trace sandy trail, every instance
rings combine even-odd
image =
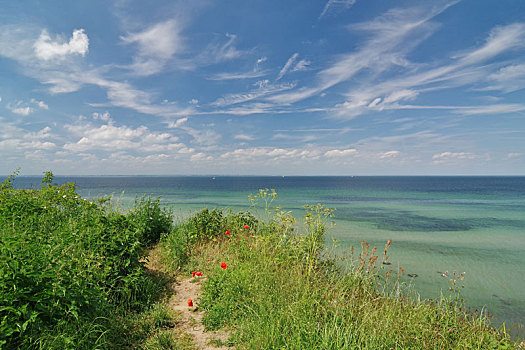
[[[209,341],[218,340],[225,344],[230,334],[222,329],[216,332],[205,331],[202,319],[204,315],[204,311],[199,309],[197,306],[202,293],[201,291],[202,283],[207,279],[204,277],[198,277],[194,278],[190,276],[187,278],[181,278],[178,274],[177,280],[173,279],[169,286],[171,296],[167,303],[168,306],[180,314],[180,319],[177,323],[176,332],[188,334],[192,336],[195,348],[204,350],[211,349],[231,349],[226,346],[215,346]],[[163,265],[159,260],[155,247],[150,252],[146,264],[147,268],[154,273],[166,273]],[[187,303],[189,298],[193,300],[194,307],[189,308]]]
[[[230,335],[224,331],[216,331],[218,332],[205,331],[202,322],[204,311],[200,310],[197,306],[201,293],[201,284],[205,279],[204,277],[190,278],[192,277],[172,283],[172,287],[174,293],[168,303],[168,305],[181,314],[181,321],[178,325],[178,330],[191,335],[193,337],[195,345],[198,349],[230,349],[226,346],[217,347],[210,343],[211,340],[218,339],[225,343]],[[187,304],[188,299],[192,299],[195,307],[189,308]]]

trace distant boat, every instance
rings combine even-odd
[[[215,180],[216,179],[214,175],[212,178],[212,180]]]

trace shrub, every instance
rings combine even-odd
[[[152,288],[145,288],[149,282],[141,259],[146,246],[157,240],[161,233],[171,229],[172,216],[170,212],[160,208],[159,201],[146,198],[136,201],[135,206],[128,214],[111,211],[108,198],[91,201],[79,197],[74,184],[52,185],[53,173],[47,172],[43,178],[41,189],[14,189],[12,184],[13,176],[8,177],[0,186],[0,281],[0,347],[14,348],[23,347],[63,348],[104,346],[110,337],[108,333],[111,329],[110,321],[120,309],[137,309],[146,306],[152,297]]]

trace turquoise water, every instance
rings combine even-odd
[[[389,238],[393,240],[389,259],[395,267],[402,266],[408,274],[418,274],[416,278],[404,277],[404,281],[413,285],[422,298],[438,298],[443,290],[446,295],[449,284],[448,280],[440,275],[446,271],[466,272],[462,295],[473,309],[481,310],[484,306],[493,316],[495,326],[505,322],[515,335],[524,336],[525,332],[514,324],[525,323],[525,224],[525,177],[215,177],[56,177],[56,183],[71,181],[77,183],[80,194],[87,198],[113,194],[124,208],[129,207],[136,196],[147,194],[161,195],[163,203],[173,206],[178,217],[182,218],[204,207],[228,207],[234,210],[246,209],[249,205],[248,194],[257,192],[259,188],[275,188],[279,195],[278,204],[299,218],[303,215],[302,205],[320,203],[336,208],[335,227],[329,232],[328,243],[335,237],[340,243],[340,251],[348,251],[351,245],[357,246],[364,240],[381,249]],[[16,184],[21,187],[38,187],[40,178],[18,177]]]

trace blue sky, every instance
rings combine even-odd
[[[57,174],[114,174],[391,175],[525,174],[525,2],[516,0],[412,1],[371,0],[153,1],[14,1],[0,0],[0,174],[8,174],[20,167],[23,174],[37,174],[50,169]]]

